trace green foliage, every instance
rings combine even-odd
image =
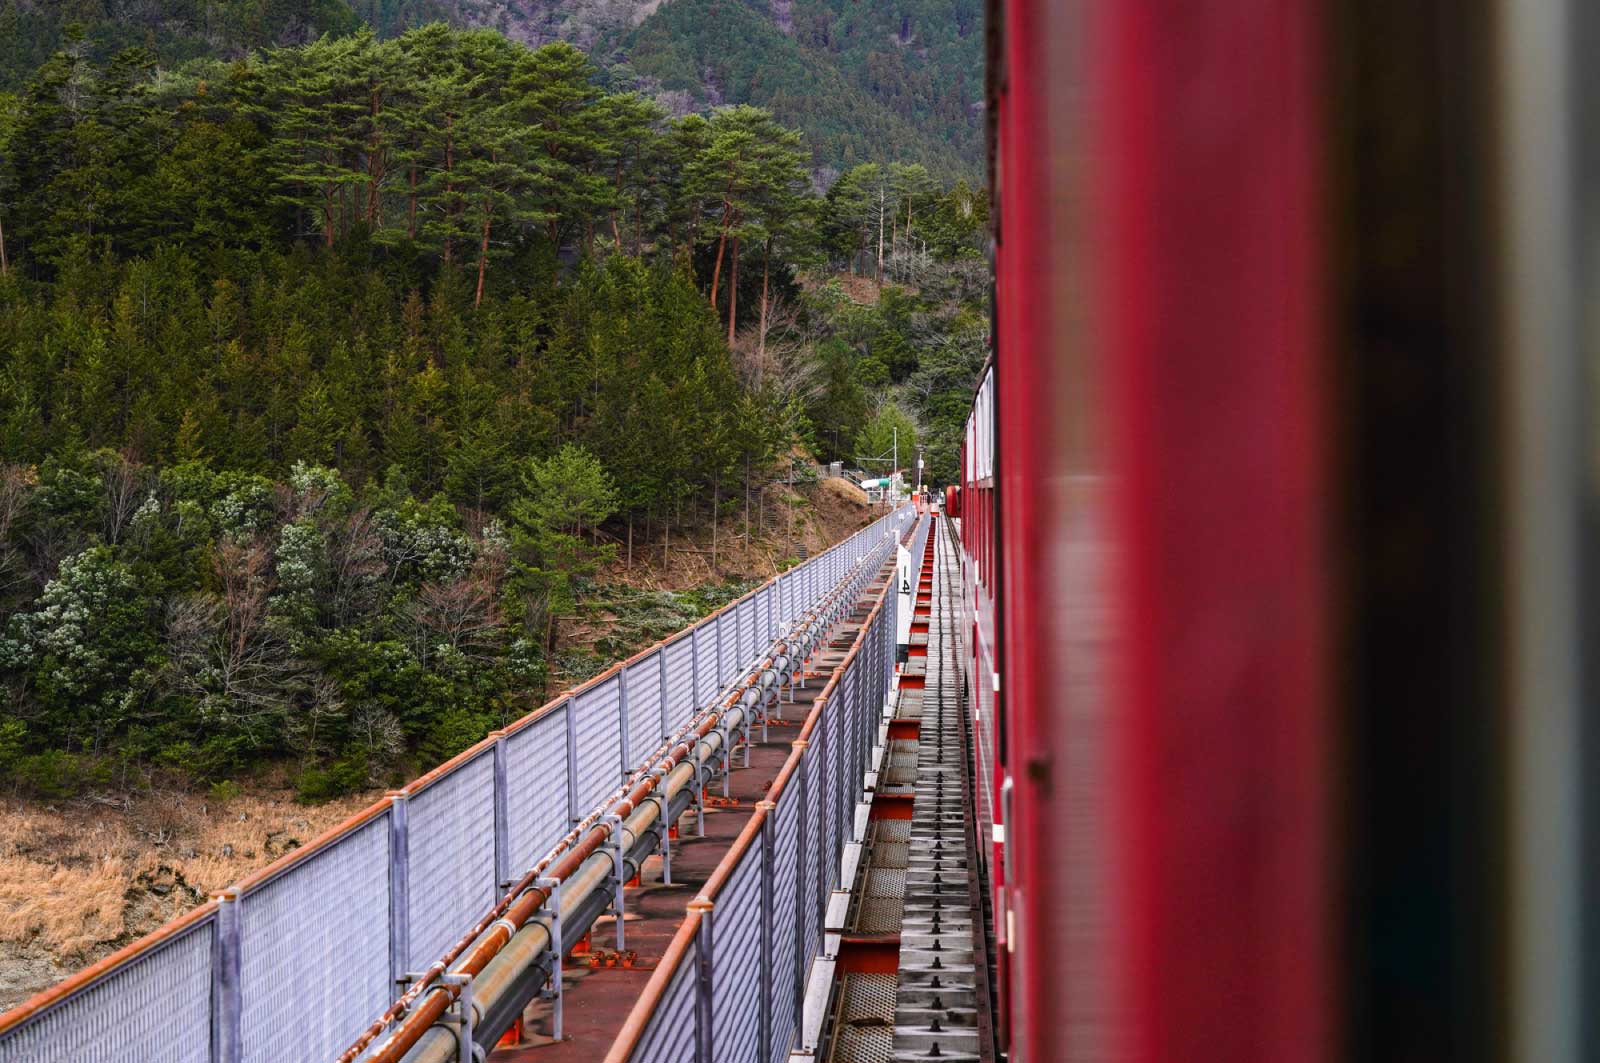
[[[896,404],[884,404],[862,428],[855,440],[855,447],[858,458],[864,462],[863,467],[886,476],[891,470],[890,464],[866,464],[864,459],[890,459],[898,455],[901,469],[913,465],[916,443],[916,426],[910,416]]]
[[[626,55],[630,75],[701,103],[725,100],[768,108],[781,122],[805,130],[815,168],[837,172],[866,161],[915,160],[942,177],[972,176],[982,156],[982,58],[981,5],[975,0],[917,0],[892,6],[843,0],[797,0],[791,7],[792,29],[785,33],[766,0],[678,0],[658,7],[647,19],[619,39],[603,36],[600,52],[616,47]]]
[[[982,344],[982,198],[959,183],[941,192],[924,169],[896,164],[855,169],[828,201],[810,190],[806,144],[768,112],[742,105],[672,120],[563,43],[529,51],[493,33],[427,25],[389,40],[356,31],[172,72],[135,49],[106,54],[93,37],[72,36],[13,97],[0,96],[0,216],[6,251],[0,298],[0,675],[10,713],[0,721],[0,779],[54,797],[152,770],[222,787],[266,761],[293,764],[302,797],[320,801],[453,754],[543,698],[553,671],[575,681],[736,595],[743,587],[643,598],[607,597],[598,577],[639,528],[661,539],[710,516],[737,517],[807,442],[820,458],[851,457],[899,423],[907,465],[916,433],[950,466]],[[860,286],[801,283],[840,265],[878,275],[878,231],[887,225],[882,273],[897,283],[860,305]],[[564,624],[614,615],[599,657],[566,644]]]
[[[318,804],[364,789],[369,785],[369,767],[364,758],[357,753],[337,760],[325,767],[311,766],[301,771],[295,780],[297,801],[307,804]]]

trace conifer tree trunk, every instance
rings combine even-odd
[[[878,234],[876,280],[881,286],[883,278],[884,248],[884,216],[885,210],[884,191],[880,183],[880,200]]]
[[[769,234],[764,248],[762,290],[760,309],[760,318],[758,326],[758,349],[756,385],[759,387],[763,370],[769,306],[769,281],[772,238]]]
[[[751,461],[748,451],[745,458],[744,495],[744,543],[747,555],[751,544],[750,513],[750,497]]]
[[[477,284],[474,305],[474,310],[480,307],[484,291],[488,253],[490,244],[492,211],[486,202],[483,223]]]
[[[3,219],[0,219],[0,277],[8,276],[9,272],[9,268],[6,250],[4,229],[3,224]]]
[[[730,348],[734,345],[737,310],[737,277],[739,242],[736,237],[732,242],[732,249],[730,263],[729,307],[728,328],[728,344]]]
[[[714,571],[718,565],[718,532],[720,501],[720,472],[714,477],[713,488],[713,501],[712,522],[713,528],[712,565]]]
[[[723,261],[726,248],[728,242],[732,211],[731,205],[725,204],[724,212],[721,223],[721,233],[719,239],[717,255],[715,261],[710,296],[710,303],[712,307],[716,307]]]
[[[627,559],[626,566],[631,571],[633,554],[633,533],[634,519],[631,510],[628,517],[627,530]]]

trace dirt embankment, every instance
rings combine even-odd
[[[0,801],[0,1010],[8,1009],[84,965],[98,960],[203,901],[212,893],[307,842],[373,801],[373,795],[351,797],[312,808],[294,803],[291,790],[250,794],[219,802],[204,795],[169,792],[143,794],[118,800],[86,799],[56,804]]]
[[[849,480],[833,478],[806,484],[771,483],[751,495],[748,521],[749,539],[746,543],[746,521],[742,500],[736,500],[737,511],[726,513],[713,531],[710,521],[690,530],[674,529],[669,538],[656,532],[648,540],[637,534],[633,546],[633,564],[628,566],[625,542],[617,541],[617,561],[603,574],[606,580],[654,590],[681,590],[732,579],[766,580],[777,574],[785,560],[812,556],[853,533],[881,515],[882,508],[869,505],[865,492]]]

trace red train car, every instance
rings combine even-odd
[[[1582,1003],[1600,990],[1600,930],[1579,914],[1600,899],[1600,721],[1597,672],[1583,657],[1600,587],[1589,544],[1600,542],[1592,401],[1594,254],[1572,236],[1600,231],[1600,101],[1580,60],[1600,38],[1600,8],[1572,3],[1099,0],[991,0],[989,70],[995,278],[993,352],[967,426],[960,488],[979,827],[990,840],[1002,1048],[1014,1062],[1263,1063],[1362,1060],[1577,1063],[1595,1042]]]
[[[944,512],[947,517],[954,518],[960,518],[960,487],[956,485],[947,485],[944,490]]]

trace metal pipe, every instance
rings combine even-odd
[[[798,621],[798,629],[775,643],[766,656],[711,710],[676,734],[622,787],[573,829],[554,851],[532,869],[441,959],[435,962],[339,1057],[339,1063],[352,1063],[392,1024],[399,1023],[368,1058],[370,1063],[393,1063],[405,1049],[424,1040],[426,1032],[448,1009],[462,988],[438,980],[448,970],[474,976],[473,998],[487,1008],[496,1001],[496,988],[477,980],[544,905],[549,893],[533,883],[545,874],[563,882],[562,913],[585,897],[592,887],[565,884],[591,862],[610,868],[610,853],[594,854],[609,838],[610,828],[595,823],[606,810],[628,817],[622,829],[637,842],[644,828],[634,829],[634,819],[647,826],[660,813],[652,795],[662,781],[671,800],[691,775],[698,783],[700,768],[719,754],[730,755],[725,737],[746,723],[753,707],[743,700],[750,687],[764,691],[776,684],[778,660],[788,667],[805,660],[837,618],[840,604],[873,569],[868,563],[879,551],[871,548],[851,564],[851,569]],[[495,984],[502,993],[511,979],[498,979]],[[696,761],[692,766],[681,758],[692,753]],[[668,769],[665,781],[656,773],[664,766]],[[685,745],[689,734],[696,736],[693,746]]]
[[[455,970],[473,977],[473,997],[486,1009],[495,1005],[524,971],[550,947],[549,924],[538,915],[548,893],[536,887],[523,894],[506,918],[498,921],[466,955]],[[460,990],[440,982],[373,1052],[369,1063],[450,1063],[458,1048],[453,1031],[435,1026]],[[613,856],[593,845],[581,863],[562,879],[562,917],[567,918],[592,894],[604,886],[613,871]],[[722,732],[712,729],[698,740],[692,758],[679,761],[660,783],[670,800],[698,780],[700,767],[725,752]],[[660,813],[657,802],[642,799],[625,818],[621,827],[625,848],[632,849],[650,830]],[[736,705],[726,713],[734,725],[742,721],[744,707]],[[609,828],[601,825],[590,836],[609,835]]]

